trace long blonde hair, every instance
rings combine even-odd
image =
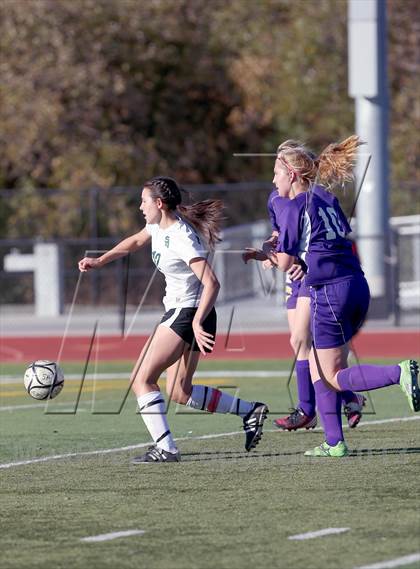
[[[304,144],[289,140],[283,143],[278,147],[277,154],[277,158],[288,170],[292,172],[306,184],[310,187],[315,184],[319,183],[327,188],[353,180],[353,170],[356,159],[358,147],[364,144],[357,135],[353,135],[338,143],[332,143],[325,148],[317,158]]]

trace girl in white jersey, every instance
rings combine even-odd
[[[153,262],[166,278],[166,290],[164,300],[165,312],[159,325],[144,347],[134,368],[131,378],[131,386],[137,400],[141,415],[154,442],[145,454],[133,459],[133,463],[168,462],[180,462],[180,454],[171,433],[167,420],[165,403],[158,386],[159,376],[167,370],[166,391],[171,400],[202,411],[236,414],[242,418],[246,437],[245,447],[248,452],[261,440],[263,424],[268,410],[265,404],[257,402],[248,402],[207,386],[191,384],[201,353],[211,352],[215,343],[216,315],[214,307],[220,285],[211,267],[207,261],[208,253],[198,234],[203,236],[211,250],[217,242],[223,206],[220,200],[208,200],[188,206],[181,206],[181,191],[175,180],[167,177],[156,177],[145,183],[140,207],[147,225],[139,232],[123,240],[112,249],[97,259],[86,257],[79,262],[79,268],[82,272],[97,268],[151,243]]]

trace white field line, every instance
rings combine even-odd
[[[25,404],[19,405],[1,406],[0,408],[0,412],[5,411],[10,411],[26,409],[38,408],[40,407],[39,403],[36,403],[32,404]]]
[[[18,466],[22,466],[37,463],[46,462],[54,460],[84,456],[90,456],[115,453],[120,452],[129,451],[142,448],[149,447],[152,442],[148,442],[135,445],[130,445],[123,447],[96,450],[92,451],[85,451],[72,453],[60,454],[14,462],[8,463],[0,464],[0,469],[6,469]],[[178,442],[189,440],[203,440],[243,434],[243,431],[232,432],[215,434],[204,435],[195,437],[185,437],[174,439]]]
[[[312,539],[329,535],[338,534],[350,531],[350,528],[325,528],[325,529],[299,534],[293,535],[288,537],[289,540],[303,540]]]
[[[31,409],[36,408],[40,409],[45,409],[46,403],[42,404],[41,399],[38,403],[17,405],[4,406],[0,406],[0,412],[5,412],[9,411]],[[74,404],[72,407],[70,402],[64,403],[55,403],[54,406],[58,406],[65,407],[61,411],[62,413],[70,411],[70,412],[74,412]],[[77,408],[77,412],[81,411],[85,413],[88,409],[83,406],[79,404]]]
[[[273,371],[230,371],[226,370],[214,371],[209,371],[201,370],[195,372],[194,377],[197,378],[224,378],[228,377],[237,378],[255,378],[290,377],[290,372],[285,370]],[[101,380],[124,379],[128,380],[130,376],[130,371],[126,372],[102,372],[86,374],[85,380]],[[0,375],[0,385],[19,383],[23,381],[23,376],[9,375]],[[77,381],[81,381],[81,374],[73,374],[65,374],[65,380]]]
[[[420,420],[420,415],[415,415],[413,416],[397,418],[391,418],[379,420],[367,420],[362,423],[359,423],[358,428],[360,429],[361,427],[373,425],[378,425],[396,422],[403,422]],[[343,425],[344,428],[348,428],[348,425]]]
[[[87,537],[79,539],[80,541],[90,543],[107,541],[119,538],[132,536],[135,535],[142,535],[146,532],[143,530],[127,530],[123,531],[113,532],[110,533]]]
[[[420,561],[420,552],[405,556],[391,560],[380,562],[372,564],[355,567],[354,569],[390,569],[407,565]]]
[[[6,469],[10,468],[55,460],[85,456],[90,456],[115,453],[134,450],[150,446],[151,442],[121,447],[95,450],[53,455],[20,461],[0,464],[0,469]],[[232,436],[243,435],[243,430],[239,431],[215,434],[211,434],[193,437],[183,437],[175,439],[178,443],[189,440],[202,440],[220,438],[228,436]],[[367,426],[389,422],[419,420],[420,416],[395,418],[387,420],[373,421],[365,422],[363,426]],[[279,429],[265,429],[265,432],[279,432]],[[316,431],[322,431],[321,427],[313,430]],[[358,428],[360,429],[360,424]]]

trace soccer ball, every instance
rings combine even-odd
[[[64,384],[64,376],[62,371],[56,363],[48,360],[38,360],[30,364],[30,365],[26,370],[24,376],[24,382],[25,388],[30,396],[38,400],[53,399],[61,392]]]

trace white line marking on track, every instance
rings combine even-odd
[[[346,532],[351,530],[349,528],[325,528],[325,529],[299,534],[293,535],[288,537],[289,540],[303,540],[312,539],[329,535],[337,534]]]
[[[391,560],[380,562],[372,564],[355,567],[354,569],[391,569],[393,568],[411,564],[420,561],[420,552],[405,556]]]
[[[135,445],[105,449],[94,450],[54,455],[14,462],[0,464],[0,469],[7,469],[17,466],[21,466],[68,458],[72,458],[82,456],[91,456],[105,454],[110,454],[120,452],[129,451],[150,446],[150,441],[148,442]],[[181,442],[191,440],[202,440],[232,436],[243,435],[243,431],[236,431],[227,433],[211,434],[194,437],[185,437],[174,439],[178,442]],[[413,417],[393,418],[388,420],[372,421],[364,423],[364,427],[374,424],[390,422],[420,420],[420,416],[415,416]],[[266,429],[265,432],[271,432],[269,433],[279,432],[279,429]],[[320,431],[323,430],[319,428],[314,431]],[[303,434],[305,432],[299,431]],[[360,429],[360,424],[358,428]]]
[[[80,541],[89,543],[96,542],[100,542],[107,541],[119,538],[132,536],[135,535],[141,535],[146,532],[143,530],[126,530],[124,531],[112,532],[110,533],[93,536],[82,538],[81,537]]]

